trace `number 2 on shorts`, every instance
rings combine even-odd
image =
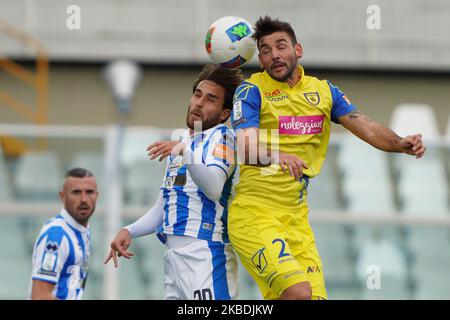
[[[285,241],[281,239],[277,238],[272,241],[272,244],[276,244],[274,243],[279,242],[281,243],[281,248],[278,258],[287,257],[285,256],[290,256],[290,254],[289,253],[285,253]]]

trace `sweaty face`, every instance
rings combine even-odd
[[[95,210],[96,202],[98,196],[97,185],[94,177],[85,177],[83,178],[69,177],[64,180],[63,191],[60,192],[60,197],[64,204],[66,211],[79,223],[86,226],[90,217]]]
[[[284,32],[275,32],[275,33],[262,37],[259,42],[259,56],[260,64],[269,75],[274,79],[280,82],[284,82],[291,77],[297,66],[298,60],[302,55],[302,47],[298,44],[293,45],[291,40],[288,34]]]
[[[187,118],[186,117],[187,126],[194,131],[194,122],[201,122],[201,129],[204,130],[211,128],[227,119],[231,111],[223,108],[225,97],[225,89],[221,86],[209,80],[204,80],[199,83],[192,96],[188,109]]]

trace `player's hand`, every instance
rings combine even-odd
[[[399,142],[401,150],[405,153],[411,155],[415,155],[417,159],[421,158],[424,154],[426,150],[426,148],[423,143],[421,134],[417,134],[415,135],[411,135],[404,138]]]
[[[131,246],[131,237],[130,232],[126,229],[121,229],[113,240],[110,245],[111,248],[103,264],[107,264],[112,258],[116,269],[118,267],[118,263],[117,254],[119,258],[121,256],[130,259],[134,254],[126,250]]]
[[[283,172],[286,173],[288,169],[291,176],[292,176],[296,179],[294,180],[299,180],[303,175],[303,169],[307,169],[308,167],[304,161],[295,155],[290,154],[282,152],[279,152],[279,163]]]
[[[148,146],[146,150],[148,151],[148,155],[150,158],[150,160],[153,160],[159,156],[160,156],[159,161],[161,161],[171,154],[173,149],[180,143],[177,141],[171,141],[165,140],[163,141],[158,141]]]

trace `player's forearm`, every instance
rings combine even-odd
[[[380,150],[387,152],[402,152],[400,144],[402,138],[397,135],[394,131],[376,122],[372,122],[367,129],[367,132],[360,138],[368,143],[374,147]]]
[[[162,226],[164,215],[164,207],[162,199],[161,194],[160,194],[154,206],[143,216],[133,223],[125,227],[130,233],[131,238],[135,238],[154,233],[158,227]]]
[[[399,142],[403,139],[390,129],[377,122],[372,120],[367,116],[358,110],[354,110],[348,114],[339,118],[339,122],[347,129],[361,139],[376,148],[383,151],[390,152],[403,152]]]

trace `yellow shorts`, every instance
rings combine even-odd
[[[310,282],[312,289],[312,296],[316,299],[327,299],[321,261],[316,248],[314,235],[308,221],[308,208],[306,200],[298,207],[294,209],[267,208],[260,205],[255,205],[235,199],[229,208],[228,226],[230,241],[238,254],[243,265],[257,283],[265,299],[278,299],[283,291],[294,284],[305,281]]]

